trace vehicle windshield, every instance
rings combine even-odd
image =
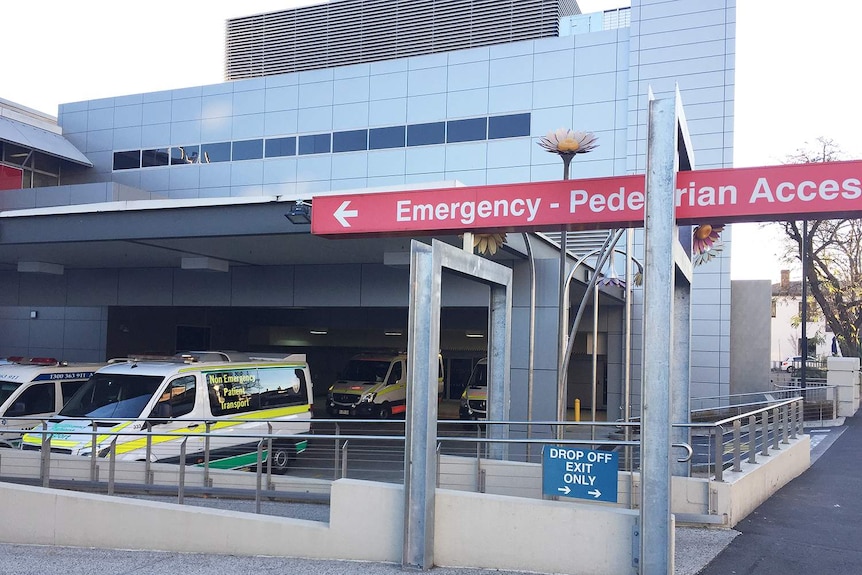
[[[20,386],[22,382],[14,382],[0,381],[0,404],[3,404]]]
[[[487,366],[484,362],[475,366],[472,372],[467,386],[471,388],[486,387],[487,385]]]
[[[344,380],[362,382],[382,382],[386,376],[390,365],[390,361],[378,360],[351,360],[346,367],[343,377]]]
[[[72,396],[58,415],[66,417],[98,417],[131,419],[140,417],[145,406],[164,380],[161,376],[128,375],[124,374],[104,374],[96,373]]]

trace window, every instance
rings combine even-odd
[[[266,140],[265,153],[266,157],[275,157],[294,156],[296,153],[296,137],[285,137],[283,138],[271,138]]]
[[[331,134],[316,134],[318,135],[299,136],[299,154],[304,155],[322,153],[329,153],[331,150]]]
[[[62,417],[95,417],[118,418],[139,418],[143,410],[164,379],[160,376],[129,375],[123,374],[104,374],[96,373],[73,395],[60,412]]]
[[[335,132],[332,136],[332,152],[344,152],[366,150],[368,147],[368,130],[355,130],[353,131]]]
[[[263,140],[259,139],[254,140],[238,141],[233,142],[233,161],[244,160],[259,159],[263,157]]]
[[[126,151],[114,152],[113,161],[113,169],[118,170],[133,169],[140,168],[141,164],[140,154],[140,150],[134,150],[132,151]]]
[[[67,403],[74,393],[84,385],[85,380],[80,381],[65,381],[61,383],[62,400],[63,404]]]
[[[390,372],[386,381],[386,385],[394,385],[401,379],[403,371],[401,361],[397,361],[393,363],[393,364]]]
[[[441,144],[445,142],[445,130],[446,126],[444,122],[435,122],[437,123],[417,124],[407,126],[407,146],[413,146],[437,144]]]
[[[5,415],[10,417],[53,413],[55,410],[55,393],[54,382],[34,385],[23,391]]]
[[[530,113],[490,117],[488,117],[488,138],[492,139],[525,136],[530,136]]]
[[[369,135],[369,149],[383,149],[401,147],[405,147],[405,126],[389,127],[371,129]]]
[[[201,144],[201,163],[213,163],[230,161],[231,157],[231,142],[218,142],[220,143]]]
[[[210,405],[213,416],[226,415],[283,406],[307,404],[307,383],[303,369],[299,368],[281,366],[237,369],[205,373]]]
[[[777,305],[776,298],[772,298],[771,303],[771,317],[774,318],[776,317]]]
[[[196,393],[196,377],[192,375],[178,378],[170,382],[165,389],[154,410],[153,417],[160,417],[165,416],[172,417],[177,417],[188,414],[194,409]]]
[[[475,118],[470,119],[451,121],[447,121],[447,142],[452,143],[470,141],[485,140],[487,135],[487,122],[486,118]]]
[[[179,146],[171,148],[171,165],[178,165],[199,163],[200,145],[189,145],[187,146]]]
[[[141,161],[142,167],[146,167],[167,166],[169,163],[169,152],[168,148],[162,148],[158,149],[142,150]]]

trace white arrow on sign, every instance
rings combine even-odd
[[[567,495],[571,492],[571,489],[567,486],[562,487],[558,488],[558,491],[560,491]]]
[[[587,493],[594,496],[594,498],[597,498],[601,496],[601,492],[597,489],[593,489],[595,490],[588,491]]]
[[[358,210],[355,209],[351,210],[345,209],[350,205],[351,201],[349,200],[345,200],[334,213],[334,216],[343,227],[351,227],[350,223],[347,220],[347,218],[352,217],[358,217]]]

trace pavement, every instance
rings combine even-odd
[[[806,430],[812,438],[812,466],[756,509],[733,529],[677,527],[675,535],[675,575],[843,575],[862,572],[862,549],[856,529],[862,517],[862,417],[846,418],[843,426]],[[93,573],[147,575],[220,575],[224,573],[300,573],[304,575],[392,575],[403,572],[399,564],[285,558],[195,554],[0,544],[0,575],[89,575]],[[296,503],[289,516],[320,521],[328,521],[328,506]],[[523,572],[434,567],[432,575],[527,575]]]

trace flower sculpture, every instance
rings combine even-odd
[[[506,234],[477,234],[473,234],[473,246],[481,255],[487,252],[493,255],[496,253],[498,249],[502,246],[506,239]]]
[[[692,248],[693,262],[695,266],[704,264],[720,254],[723,249],[723,243],[720,235],[724,228],[723,225],[700,224],[693,230],[692,239]]]
[[[612,251],[609,256],[608,267],[609,265],[608,274],[597,281],[597,285],[608,286],[615,286],[623,288],[626,286],[626,281],[618,276],[614,262],[614,255],[615,251]],[[637,273],[636,271],[632,278],[634,286],[641,286],[643,282],[643,267],[637,260],[633,259],[631,260],[637,267]]]
[[[625,280],[619,277],[617,273],[614,258],[615,251],[613,248],[609,254],[608,265],[608,270],[607,274],[597,281],[598,285],[607,286],[625,287]]]
[[[597,136],[589,132],[574,131],[561,128],[547,134],[539,140],[538,144],[548,152],[558,154],[564,160],[564,179],[568,179],[568,168],[572,158],[577,154],[588,153],[597,147]]]

